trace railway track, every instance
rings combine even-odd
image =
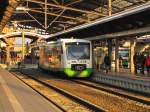
[[[46,87],[47,87],[54,90],[59,93],[76,102],[90,110],[90,111],[95,112],[106,112],[109,111],[99,106],[95,105],[88,101],[86,101],[86,100],[74,95],[69,92],[68,93],[65,89],[64,91],[63,89],[50,84],[51,83],[47,83],[46,81],[38,79],[27,74],[20,73],[18,74],[25,75],[29,78],[30,78],[38,82],[39,83],[40,83]],[[32,87],[28,84],[26,82],[26,84],[36,91],[51,102],[56,106],[62,110],[62,112],[66,112],[66,110],[65,110],[60,106],[49,99],[38,91]],[[14,75],[22,81],[24,82],[23,80],[16,75],[17,74],[13,72]]]
[[[72,80],[72,81],[82,85],[86,86],[99,90],[107,92],[121,97],[126,98],[130,100],[132,100],[138,103],[142,103],[141,104],[149,106],[150,104],[150,97],[142,93],[140,94],[139,92],[137,93],[134,92],[129,90],[128,91],[125,89],[119,88],[118,90],[118,88],[113,86],[109,87],[107,86],[109,85],[102,84],[98,84],[95,82],[88,80],[90,81],[80,80]]]
[[[86,100],[99,107],[101,107],[105,109],[107,112],[107,110],[111,112],[121,111],[130,112],[135,112],[139,111],[148,112],[150,111],[150,107],[148,107],[148,105],[142,103],[134,100],[135,99],[130,99],[126,97],[121,96],[110,92],[109,91],[105,91],[99,88],[95,89],[97,88],[90,87],[89,85],[84,85],[80,83],[76,82],[74,82],[71,80],[61,79],[57,77],[52,77],[54,76],[47,75],[47,73],[40,72],[36,70],[37,71],[28,70],[30,71],[24,71],[24,73],[33,77],[49,85],[52,85],[64,90],[67,92],[82,98],[82,99]],[[113,91],[115,90],[110,90]]]
[[[54,105],[60,110],[60,112],[66,112],[62,107],[58,105],[57,103],[54,102],[40,92],[37,89],[35,89],[36,88],[27,83],[26,81],[23,80],[22,78],[19,77],[20,75],[23,75],[20,72],[11,72],[11,74],[13,74],[15,77],[22,81],[24,83],[35,91],[43,97],[44,97],[45,99],[52,103]],[[27,77],[26,78],[24,77],[25,80]],[[19,76],[18,75],[19,75]]]

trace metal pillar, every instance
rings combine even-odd
[[[112,60],[112,39],[109,39],[108,42],[108,55],[110,59],[111,62]],[[111,67],[110,68],[111,70]]]
[[[27,45],[26,43],[25,48],[26,54],[29,54],[29,48],[30,50],[29,43],[27,41]]]
[[[91,41],[92,45],[92,51],[91,49],[92,53],[92,66],[95,70],[97,66],[96,65],[96,61],[95,60],[96,56],[94,54],[94,43],[95,42]]]
[[[47,23],[47,0],[45,0],[45,28],[46,30],[48,26]]]
[[[119,72],[119,42],[116,38],[115,43],[115,72]]]
[[[112,0],[108,0],[108,15],[111,16],[112,14]]]
[[[134,50],[135,50],[135,46],[136,42],[133,40],[131,40],[130,43],[130,70],[131,74],[134,74],[134,68],[135,70],[134,66],[134,62],[133,57],[135,53]]]
[[[6,49],[6,63],[8,67],[10,64],[10,46],[8,45]]]
[[[25,52],[24,49],[25,51],[24,46],[24,31],[22,31],[22,63],[24,63],[24,56]]]

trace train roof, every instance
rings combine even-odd
[[[57,41],[53,41],[47,42],[47,45],[52,45],[63,42],[89,42],[90,44],[91,41],[83,39],[73,39],[69,38],[67,39],[58,39]]]
[[[70,38],[66,39],[60,39],[56,41],[65,42],[74,42],[78,41],[83,42],[91,42],[89,40],[81,39],[77,39]]]

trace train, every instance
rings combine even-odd
[[[46,70],[63,74],[66,77],[77,77],[81,78],[90,77],[92,73],[92,49],[91,42],[87,40],[81,39],[59,39],[56,41],[48,42],[48,43],[39,47],[39,62],[38,64],[39,68]]]

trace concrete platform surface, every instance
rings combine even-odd
[[[139,73],[137,74],[132,74],[128,71],[130,70],[123,70],[125,71],[121,71],[116,73],[117,72],[112,72],[112,71],[108,73],[106,73],[103,71],[104,72],[100,71],[96,72],[95,73],[96,76],[101,75],[106,75],[115,77],[126,78],[135,80],[148,81],[150,82],[150,75],[149,77],[146,73],[145,75]]]
[[[33,90],[18,79],[10,73],[7,71],[1,68],[0,69],[0,112],[59,112],[61,111],[57,108],[55,106],[45,99],[40,95]]]

